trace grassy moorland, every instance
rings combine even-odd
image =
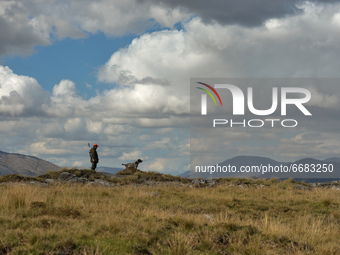
[[[114,187],[105,187],[76,184],[52,184],[47,187],[36,185],[0,185],[0,254],[171,254],[175,255],[180,254],[288,254],[340,254],[340,190],[316,188],[309,189],[308,185],[300,184],[307,189],[297,189],[290,181],[221,179],[214,187],[202,188],[193,188],[183,179],[174,180],[184,185],[172,185],[138,186],[129,184],[142,178],[133,175],[112,180],[121,184]]]

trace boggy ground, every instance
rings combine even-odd
[[[112,177],[119,185],[112,187],[105,187],[96,185],[51,183],[47,186],[31,185],[0,185],[0,254],[175,254],[317,254],[340,254],[340,191],[333,189],[311,188],[306,184],[291,181],[231,179],[221,179],[212,187],[196,188],[183,178],[170,180],[166,182],[180,183],[184,185],[134,185],[152,174],[133,173],[124,177]],[[44,183],[43,177],[37,179]],[[53,177],[51,172],[49,178]]]

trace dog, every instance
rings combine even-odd
[[[130,168],[137,169],[139,164],[143,162],[141,159],[139,159],[135,162],[133,163],[121,164],[127,168]]]

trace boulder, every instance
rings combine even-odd
[[[93,181],[91,181],[87,183],[87,185],[102,186],[106,187],[110,187],[115,186],[115,184],[104,180],[96,179]]]
[[[216,181],[209,179],[196,179],[192,181],[190,186],[193,187],[212,187],[216,185]]]
[[[89,180],[86,178],[74,177],[66,181],[68,183],[81,183],[83,184],[88,182]]]
[[[77,176],[68,172],[62,172],[58,177],[58,181],[62,182],[66,182],[70,180],[71,180],[71,179],[76,177]]]

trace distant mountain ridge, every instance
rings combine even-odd
[[[52,163],[42,159],[36,157],[15,153],[9,153],[0,151],[0,175],[17,174],[24,176],[30,176],[32,177],[44,174],[49,171],[54,170],[59,171],[60,167]]]
[[[225,166],[234,166],[238,170],[243,166],[249,166],[247,167],[258,166],[264,166],[281,167],[281,166],[290,168],[294,167],[315,165],[319,164],[320,165],[326,164],[327,168],[331,163],[334,171],[325,173],[323,172],[319,173],[315,171],[316,172],[308,172],[310,173],[296,171],[296,172],[291,171],[289,172],[268,172],[264,173],[260,172],[245,172],[241,173],[240,171],[232,172],[221,172],[210,174],[210,172],[196,172],[192,171],[190,174],[190,178],[202,178],[206,179],[217,178],[227,178],[231,177],[244,178],[254,177],[261,178],[280,178],[284,179],[288,178],[301,179],[320,179],[324,178],[329,179],[340,179],[340,158],[336,157],[330,158],[323,160],[319,160],[311,158],[306,158],[298,160],[294,162],[279,162],[269,158],[264,157],[252,156],[237,156],[217,164],[222,167]]]
[[[336,157],[331,157],[333,158],[328,158],[322,161],[329,162],[331,163],[332,162],[340,163],[340,158]]]

